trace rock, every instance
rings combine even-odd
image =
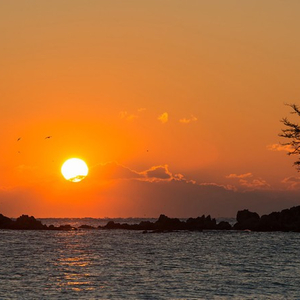
[[[5,229],[10,228],[13,223],[13,222],[10,218],[6,217],[1,214],[0,215],[0,229]]]
[[[264,215],[260,218],[257,213],[250,212],[247,210],[239,211],[237,214],[237,220],[238,222],[234,225],[234,229],[239,230],[246,230],[246,229],[254,231],[293,231],[300,232],[300,206],[296,206],[298,207],[293,207],[289,209],[282,210],[281,212],[273,212],[268,215]]]
[[[115,223],[114,221],[110,221],[102,228],[107,229],[120,229],[120,225],[122,224],[118,223]]]
[[[245,229],[252,230],[257,230],[260,220],[260,216],[255,212],[251,212],[247,209],[240,211],[238,211],[236,219],[237,219],[237,223],[234,225],[234,229],[239,230],[247,230]]]
[[[88,225],[84,225],[86,224],[82,225],[78,228],[83,229],[97,229],[95,227]]]
[[[185,227],[184,222],[182,222],[177,218],[170,218],[162,214],[159,218],[154,224],[154,229],[157,230],[180,230],[185,229]]]
[[[268,215],[263,215],[261,218],[259,225],[259,231],[295,231],[299,232],[300,230],[300,206],[296,206],[298,207],[293,207],[289,209],[282,210],[281,212],[274,212]]]
[[[70,226],[72,225],[67,224],[65,225],[61,225],[58,227],[55,228],[58,230],[68,231],[73,230],[77,230],[77,228]]]
[[[211,219],[211,217],[209,214],[206,218],[203,214],[201,217],[193,218],[189,218],[186,222],[188,231],[189,230],[202,230],[206,229],[207,230],[211,230],[216,229],[216,221],[215,219]]]
[[[237,216],[237,222],[243,223],[243,222],[248,220],[250,219],[259,221],[260,219],[259,215],[255,212],[251,212],[247,209],[240,211],[238,211]]]
[[[144,230],[145,231],[150,230],[154,230],[154,223],[153,223],[149,221],[141,221],[139,224],[139,226],[140,230]]]
[[[28,215],[22,215],[11,225],[11,229],[28,230],[43,230],[47,229],[47,226],[42,224],[41,221],[36,220],[33,216],[29,217]]]
[[[225,221],[221,221],[220,223],[216,225],[216,228],[219,230],[231,230],[232,228],[232,226],[230,225],[231,224]]]

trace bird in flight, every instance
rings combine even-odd
[[[16,140],[19,141],[21,140],[21,137],[20,137]]]
[[[45,137],[45,139],[49,139],[53,137],[52,136],[49,136]]]

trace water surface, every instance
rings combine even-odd
[[[300,299],[300,249],[300,233],[269,233],[245,232],[230,231],[178,232],[158,234],[143,234],[137,231],[109,230],[45,231],[24,231],[0,230],[0,299]]]

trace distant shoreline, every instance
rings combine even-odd
[[[251,212],[246,209],[237,212],[236,220],[237,222],[233,225],[226,221],[221,221],[217,223],[216,219],[211,217],[210,215],[193,218],[189,218],[184,221],[177,218],[170,218],[162,214],[155,222],[147,221],[142,221],[137,224],[119,223],[111,220],[105,225],[96,227],[88,225],[82,225],[78,227],[74,227],[68,224],[57,226],[51,225],[47,226],[32,216],[24,215],[21,216],[15,220],[4,216],[0,213],[0,229],[23,230],[76,230],[80,229],[99,230],[114,230],[118,229],[143,231],[143,233],[148,233],[179,231],[185,230],[190,231],[217,230],[246,230],[264,232],[273,231],[296,232],[300,232],[300,205],[289,209],[285,209],[280,212],[273,212],[268,215],[259,216],[256,212]]]

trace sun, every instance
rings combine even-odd
[[[86,163],[82,160],[78,158],[70,158],[64,162],[61,168],[61,172],[64,178],[72,182],[79,182],[85,178],[88,174],[88,167]]]

